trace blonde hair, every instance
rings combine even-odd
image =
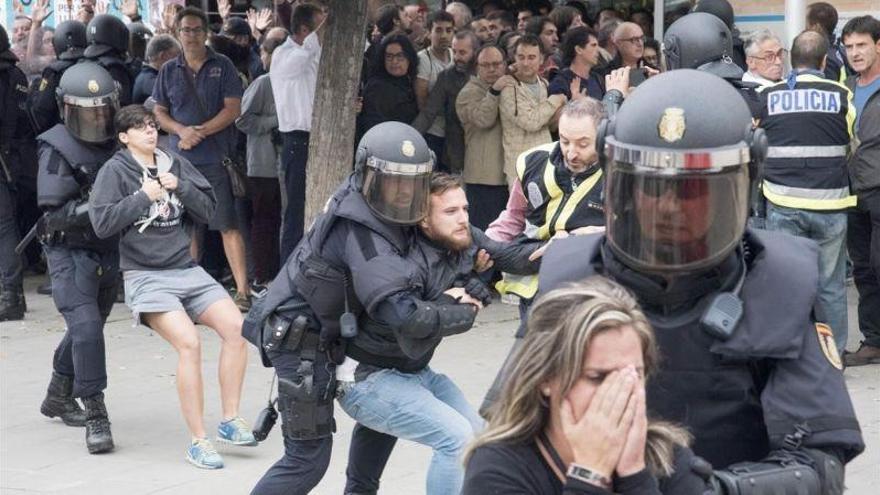
[[[588,348],[593,338],[602,333],[628,326],[634,330],[641,343],[646,376],[656,369],[658,353],[652,328],[632,295],[621,285],[596,275],[582,282],[564,286],[548,293],[536,301],[528,318],[528,332],[519,350],[513,358],[509,376],[497,403],[489,411],[490,419],[486,429],[469,447],[465,457],[466,461],[477,447],[491,443],[521,443],[533,440],[548,424],[550,412],[549,404],[540,391],[542,385],[552,380],[558,380],[561,395],[565,397],[580,378]],[[674,461],[673,451],[676,445],[687,446],[691,438],[685,430],[672,424],[649,420],[646,447],[646,461],[650,470],[657,476],[668,476],[673,473]]]

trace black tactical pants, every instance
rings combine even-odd
[[[102,253],[85,249],[74,249],[61,246],[44,246],[51,278],[55,305],[64,318],[68,329],[55,351],[53,366],[57,373],[73,377],[73,397],[89,397],[106,389],[107,381],[103,327],[116,299],[119,260],[117,251]]]
[[[15,211],[15,199],[10,187],[4,180],[0,179],[0,286],[4,290],[20,290],[22,285],[22,270],[21,257],[13,251],[20,240]]]

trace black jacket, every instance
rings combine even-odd
[[[859,117],[859,124],[856,132],[857,146],[851,155],[848,164],[852,193],[859,193],[880,187],[880,90],[869,98]],[[847,79],[846,85],[854,92],[859,77],[855,76]]]
[[[362,135],[375,125],[389,121],[396,121],[410,124],[418,115],[418,107],[411,77],[406,76],[400,77],[395,77],[383,74],[376,74],[368,78],[363,90],[363,107],[358,119],[358,125],[359,135]]]

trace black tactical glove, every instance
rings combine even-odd
[[[481,302],[484,307],[489,305],[492,301],[492,296],[491,291],[488,286],[477,277],[473,276],[465,283],[464,288],[467,294]]]

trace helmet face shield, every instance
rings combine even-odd
[[[748,207],[748,170],[745,164],[727,169],[719,173],[683,172],[673,174],[653,172],[619,162],[611,162],[606,187],[607,236],[612,250],[628,265],[651,272],[670,273],[697,271],[715,265],[732,251],[741,240],[746,224]]]
[[[114,118],[119,106],[118,100],[115,93],[108,96],[92,98],[65,96],[60,98],[61,117],[67,130],[79,140],[91,143],[103,143],[114,138],[115,134],[114,127]]]
[[[415,224],[424,219],[428,212],[432,163],[428,162],[420,164],[407,164],[384,161],[371,156],[367,161],[364,173],[363,197],[374,213],[384,220],[397,224]]]

